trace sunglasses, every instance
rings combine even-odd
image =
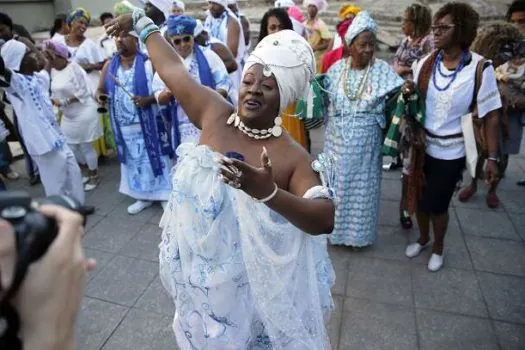
[[[184,36],[184,37],[180,39],[181,38],[173,39],[173,44],[177,46],[181,45],[182,42],[187,43],[188,43],[194,38],[191,36]]]

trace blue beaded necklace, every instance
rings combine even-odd
[[[439,91],[446,91],[451,85],[455,80],[457,76],[467,64],[469,58],[468,51],[464,51],[461,58],[458,66],[453,72],[449,74],[443,73],[441,69],[441,65],[443,58],[443,53],[444,52],[440,51],[435,61],[433,66],[432,79],[434,87]],[[450,79],[444,88],[437,85],[436,78],[437,73],[443,78],[447,79],[448,78]]]

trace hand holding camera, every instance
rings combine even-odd
[[[0,198],[0,215],[5,220],[0,220],[0,265],[1,279],[0,298],[3,306],[6,301],[16,311],[20,329],[14,332],[17,336],[19,332],[25,350],[38,349],[42,350],[53,349],[73,349],[73,325],[82,300],[87,272],[95,267],[95,261],[85,258],[81,245],[84,220],[82,216],[63,206],[43,204],[35,211],[28,210],[23,219],[15,223],[13,219],[23,206],[19,205],[4,206]],[[11,297],[8,295],[14,286],[16,291]],[[2,307],[2,312],[7,309]],[[5,340],[5,335],[0,335]],[[13,321],[12,317],[8,321]]]

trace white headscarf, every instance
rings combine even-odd
[[[145,3],[150,3],[158,9],[163,12],[164,15],[166,19],[170,16],[171,12],[172,2],[174,1],[170,0],[146,0]]]
[[[260,64],[264,66],[265,71],[271,72],[274,76],[278,85],[280,96],[280,104],[279,109],[281,113],[289,104],[294,102],[300,98],[308,99],[311,88],[311,82],[314,78],[316,73],[316,68],[314,55],[310,45],[304,38],[292,30],[283,30],[276,33],[268,35],[261,41],[247,59],[243,71],[242,76],[244,77],[249,68],[256,64]]]
[[[328,4],[326,0],[305,0],[303,4],[306,8],[309,5],[313,5],[317,7],[319,13],[323,12],[328,6]]]
[[[181,9],[183,10],[181,11],[185,11],[185,6],[184,2],[183,2],[179,0],[172,0],[172,6],[175,6]]]
[[[229,2],[227,1],[229,0],[208,0],[208,3],[216,3],[223,6],[223,7],[227,8]]]
[[[227,4],[230,5],[237,4],[237,0],[227,0]]]
[[[5,67],[13,71],[19,71],[23,57],[25,56],[27,48],[26,45],[19,41],[13,39],[6,42],[1,48],[0,53],[5,64]]]
[[[345,35],[345,40],[347,45],[351,45],[354,39],[360,34],[366,31],[371,32],[375,34],[377,33],[377,25],[370,15],[367,11],[360,11],[353,20]]]
[[[202,33],[205,29],[203,24],[201,20],[197,19],[196,20],[196,26],[194,30],[194,37],[196,37]]]
[[[292,1],[294,0],[276,0],[274,3],[274,7],[279,8],[285,8],[294,7],[295,5],[296,4]]]

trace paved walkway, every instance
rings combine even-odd
[[[339,248],[330,249],[337,276],[333,294],[337,306],[330,325],[333,349],[462,349],[525,349],[525,189],[514,186],[517,180],[525,177],[525,157],[516,157],[511,160],[507,176],[501,186],[502,209],[488,210],[481,194],[471,203],[466,205],[454,201],[445,251],[445,267],[440,273],[429,273],[426,268],[427,252],[411,262],[403,256],[405,245],[417,237],[417,229],[407,232],[399,228],[397,210],[400,188],[399,173],[385,173],[382,193],[379,240],[373,248],[360,252]],[[90,275],[78,324],[78,350],[177,349],[171,327],[174,310],[172,302],[165,294],[158,277],[158,243],[161,235],[157,225],[161,215],[161,206],[153,207],[136,216],[129,216],[125,210],[132,200],[118,193],[119,167],[116,162],[101,165],[103,182],[95,192],[88,194],[88,203],[97,205],[97,214],[90,217],[84,242],[87,254],[98,259],[98,269]],[[11,188],[25,187],[26,179],[7,185]],[[29,190],[36,195],[42,191],[37,187]],[[16,169],[22,171],[22,162],[17,162]]]

